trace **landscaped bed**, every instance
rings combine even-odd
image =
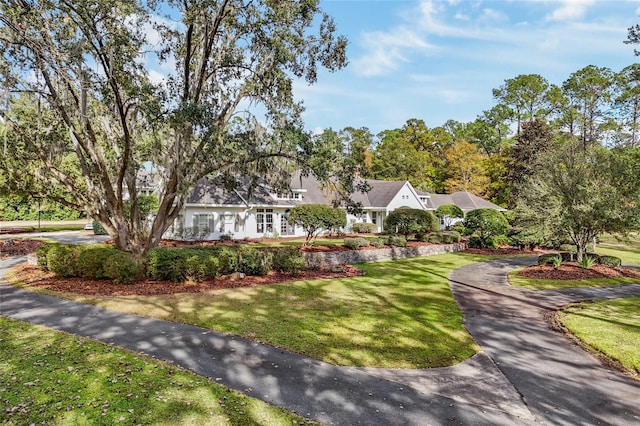
[[[227,276],[199,282],[190,281],[181,283],[169,281],[159,281],[149,278],[145,278],[130,284],[117,284],[105,279],[93,279],[73,277],[67,278],[57,276],[53,273],[25,263],[16,267],[12,271],[12,278],[32,288],[58,292],[97,296],[108,296],[153,295],[183,293],[199,293],[214,290],[227,289],[315,279],[333,279],[350,277],[364,274],[362,270],[356,267],[348,265],[342,265],[332,270],[312,270],[302,271],[295,275],[270,271],[267,275],[255,276],[245,276],[241,278],[237,276]]]
[[[606,286],[640,283],[640,270],[633,268],[617,267],[601,264],[595,264],[585,269],[575,262],[564,262],[556,268],[550,265],[536,265],[511,271],[508,276],[510,284],[515,286],[543,290],[566,288],[572,288]]]

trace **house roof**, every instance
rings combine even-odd
[[[187,204],[205,205],[250,206],[287,206],[303,204],[330,204],[332,199],[330,191],[323,189],[323,185],[313,176],[302,177],[298,172],[292,176],[290,187],[292,191],[301,193],[301,198],[278,199],[272,195],[272,190],[265,184],[258,184],[249,192],[249,180],[245,177],[237,179],[234,189],[224,185],[222,177],[207,177],[199,180],[187,200]],[[366,193],[356,192],[352,194],[352,201],[361,203],[363,208],[387,208],[394,198],[409,181],[387,181],[367,179],[363,181],[370,185],[370,191]],[[450,194],[435,194],[419,191],[415,191],[419,197],[426,197],[425,208],[433,210],[444,204],[455,204],[464,211],[468,211],[480,208],[490,208],[501,211],[505,209],[470,193],[461,191]]]
[[[440,206],[446,204],[454,204],[464,211],[468,211],[481,208],[488,208],[500,211],[506,211],[506,209],[488,201],[471,193],[463,191],[459,191],[452,194],[431,194],[421,193],[421,195],[431,195],[427,200],[427,209],[436,209]]]
[[[356,192],[351,195],[353,201],[361,203],[364,208],[386,208],[406,183],[406,181],[390,181],[372,180],[368,179],[364,180],[370,187],[370,191],[366,193]]]
[[[235,185],[227,186],[221,177],[206,177],[199,180],[187,200],[186,204],[241,206],[286,206],[302,204],[328,204],[329,202],[323,193],[319,182],[313,178],[302,178],[298,175],[292,178],[290,189],[294,192],[299,192],[303,195],[298,199],[278,199],[272,195],[271,189],[264,183],[255,185],[250,191],[249,179],[245,177],[237,179]]]

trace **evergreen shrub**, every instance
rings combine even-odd
[[[75,258],[79,246],[70,244],[55,244],[47,251],[47,269],[62,277],[72,277],[76,276],[75,263]]]
[[[141,276],[143,269],[139,262],[137,262],[134,256],[130,253],[114,249],[112,254],[106,259],[106,263],[104,265],[104,273],[105,277],[110,279],[114,282],[120,284],[128,284],[136,281]]]
[[[114,247],[100,244],[101,245],[92,245],[84,247],[77,254],[75,270],[78,276],[93,279],[101,279],[108,278],[105,272],[105,266],[108,262],[110,257],[117,251]]]
[[[293,247],[287,247],[283,248],[278,248],[272,252],[273,256],[273,270],[280,272],[289,273],[295,275],[305,270],[304,258],[300,249]]]
[[[603,255],[599,257],[598,262],[600,264],[615,267],[620,267],[622,262],[620,258],[615,256],[614,256]]]
[[[377,227],[375,224],[371,223],[354,223],[352,226],[352,231],[355,233],[373,233],[376,231]]]

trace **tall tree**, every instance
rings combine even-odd
[[[6,154],[31,165],[42,183],[37,194],[86,211],[102,224],[118,247],[143,257],[155,245],[179,213],[192,186],[204,175],[222,173],[261,176],[276,185],[284,185],[298,153],[305,154],[298,144],[305,139],[300,118],[302,107],[293,97],[293,77],[315,83],[320,66],[335,71],[345,66],[346,39],[337,35],[333,20],[319,8],[319,0],[296,1],[254,0],[115,1],[99,0],[47,0],[35,2],[8,0],[0,3],[0,85],[11,91],[10,107],[2,115],[16,141]],[[152,164],[160,183],[158,212],[149,230],[141,227],[137,177],[144,164]],[[47,188],[64,187],[64,195],[51,194]],[[15,167],[3,161],[0,167]]]
[[[549,106],[548,91],[550,86],[547,80],[543,77],[537,74],[528,74],[524,75],[519,75],[512,79],[507,79],[503,85],[497,89],[493,89],[493,96],[499,103],[509,108],[511,112],[510,116],[512,121],[516,123],[517,129],[516,134],[520,133],[522,123],[533,119],[536,117],[544,117],[548,112]]]
[[[540,158],[540,166],[523,187],[517,202],[516,219],[519,224],[534,231],[547,241],[561,239],[573,243],[577,249],[578,261],[582,258],[588,245],[599,235],[606,232],[610,233],[625,232],[638,228],[638,216],[640,212],[640,180],[636,176],[640,175],[638,153],[616,156],[596,143],[585,147],[580,139],[571,138]]]
[[[578,131],[584,147],[589,144],[600,140],[601,125],[607,122],[610,116],[608,109],[612,94],[611,89],[613,81],[613,73],[609,68],[590,65],[573,73],[562,85],[562,90],[568,100],[566,113],[578,118]]]
[[[511,160],[509,170],[510,194],[509,206],[514,207],[515,203],[522,188],[527,185],[527,180],[539,167],[539,160],[549,149],[554,136],[552,129],[544,120],[536,119],[524,124],[522,131],[517,138],[517,142],[511,149]]]
[[[624,68],[617,74],[616,82],[617,90],[614,105],[618,114],[617,117],[620,123],[621,130],[619,137],[623,144],[632,147],[638,146],[640,135],[640,64],[633,64]]]
[[[400,129],[388,130],[382,132],[378,135],[379,141],[375,148],[371,171],[374,178],[385,180],[409,180],[414,187],[424,190],[434,190],[437,183],[437,177],[433,157],[429,151],[416,149],[415,143],[416,141],[415,134],[405,128]]]
[[[465,191],[481,196],[487,192],[489,184],[489,179],[486,174],[484,166],[484,157],[479,151],[477,146],[465,141],[458,141],[446,151],[448,178],[444,183],[448,192]]]

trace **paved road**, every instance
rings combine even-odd
[[[94,235],[92,231],[56,231],[54,232],[36,232],[13,234],[8,234],[0,235],[0,240],[7,239],[19,239],[23,238],[28,239],[45,238],[64,243],[84,244],[108,241],[111,238],[107,235]]]
[[[469,360],[454,367],[428,370],[398,370],[337,367],[269,346],[191,326],[118,313],[13,288],[0,279],[0,314],[111,343],[168,360],[225,385],[327,424],[346,425],[516,425],[539,423],[554,424],[623,424],[640,423],[638,408],[634,406],[640,398],[639,384],[603,367],[560,335],[546,336],[542,318],[538,321],[533,310],[546,308],[530,307],[531,300],[503,284],[505,271],[523,261],[517,260],[495,262],[457,271],[451,277],[454,293],[467,317],[467,326],[485,350]],[[21,259],[0,260],[0,278],[4,270]],[[501,287],[505,294],[488,292],[484,287]],[[585,388],[593,388],[589,398],[580,397]],[[558,297],[576,298],[581,296],[563,294]],[[572,375],[563,380],[563,371]],[[534,332],[545,336],[533,338]]]
[[[640,424],[640,383],[606,367],[563,335],[550,329],[548,319],[553,312],[564,305],[582,300],[640,296],[640,285],[634,285],[604,288],[569,289],[556,291],[538,291],[514,288],[507,284],[506,273],[515,266],[531,264],[532,259],[508,259],[468,265],[452,272],[450,281],[454,295],[465,317],[465,325],[483,349],[522,396],[523,400],[538,422],[551,425],[594,425],[601,424],[624,425]]]

